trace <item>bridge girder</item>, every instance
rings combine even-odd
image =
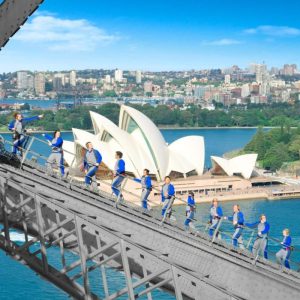
[[[100,299],[99,295],[93,293],[90,285],[89,274],[99,267],[102,277],[103,292],[106,299],[115,299],[123,295],[127,295],[129,299],[136,299],[146,295],[152,300],[151,292],[158,288],[163,288],[174,293],[177,299],[202,299],[209,295],[211,299],[243,299],[215,284],[210,280],[178,266],[167,258],[133,243],[129,238],[93,222],[85,216],[71,211],[47,198],[40,195],[33,189],[19,185],[11,178],[0,178],[1,194],[1,214],[4,226],[4,236],[0,236],[0,247],[15,258],[25,263],[36,272],[68,293],[76,299]],[[123,271],[125,276],[126,286],[113,293],[109,294],[105,268],[107,264]],[[59,269],[50,263],[47,254],[48,248],[60,247],[60,257],[56,259],[60,261],[63,268]],[[24,232],[25,240],[23,244],[13,242],[10,238],[10,230],[16,227]],[[67,265],[65,257],[65,249],[66,245],[74,250],[79,255],[78,259]],[[39,249],[32,251],[31,247],[39,242]],[[73,271],[80,267],[76,274],[68,275]],[[29,239],[29,233],[33,235],[34,239]],[[139,279],[133,278],[133,274],[138,275]],[[82,285],[77,281],[82,277]]]
[[[28,18],[39,6],[44,0],[4,0],[0,5],[0,51],[4,47],[9,40],[20,28],[24,24]]]
[[[77,186],[46,175],[43,170],[25,163],[22,170],[0,164],[0,180],[7,180],[0,188],[2,195],[0,202],[6,208],[0,209],[0,218],[7,229],[5,241],[9,241],[9,230],[14,227],[31,233],[35,238],[32,242],[41,240],[40,227],[44,226],[43,239],[38,254],[42,254],[43,242],[46,251],[48,246],[52,247],[52,243],[61,247],[61,252],[70,249],[79,254],[86,253],[83,261],[90,262],[89,256],[97,255],[102,247],[106,247],[103,260],[110,266],[120,270],[124,270],[122,259],[120,255],[120,244],[110,247],[118,238],[123,240],[126,244],[126,249],[134,249],[127,252],[130,274],[134,274],[146,280],[148,275],[163,271],[155,266],[165,263],[180,270],[179,283],[175,275],[176,285],[173,279],[165,283],[167,272],[149,280],[148,286],[161,283],[163,288],[178,294],[175,289],[179,286],[183,298],[201,299],[251,299],[255,298],[280,299],[288,292],[290,299],[298,299],[300,294],[300,279],[297,273],[293,272],[289,273],[278,271],[275,265],[267,261],[258,259],[256,266],[252,265],[252,260],[246,252],[233,251],[224,243],[216,240],[213,244],[200,234],[197,238],[166,223],[162,228],[154,217],[146,216],[134,209],[123,205],[118,208],[114,207],[114,200],[108,195],[99,195],[84,190]],[[79,249],[78,231],[73,220],[78,219],[83,226],[83,248]],[[81,254],[74,265],[64,266],[57,271],[65,275],[76,266],[82,266]],[[25,253],[30,244],[25,244],[19,249],[19,253]],[[39,201],[42,213],[37,213],[36,205]],[[100,234],[100,249],[95,234]],[[42,221],[37,221],[38,214],[42,215]],[[107,229],[114,238],[110,238]],[[39,264],[45,264],[42,258]],[[5,211],[9,213],[5,219]],[[61,218],[57,219],[57,211]],[[141,255],[146,258],[141,261]],[[9,186],[5,190],[4,185]],[[142,254],[139,249],[144,250]]]

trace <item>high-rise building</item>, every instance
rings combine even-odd
[[[270,86],[269,86],[268,82],[264,81],[259,85],[259,94],[263,96],[267,96],[265,95],[269,94],[270,90]]]
[[[28,72],[24,71],[20,71],[18,72],[17,73],[17,87],[19,90],[23,90],[27,89],[28,84],[27,75],[28,77]]]
[[[226,74],[224,79],[224,83],[229,85],[231,80],[231,78],[230,74]]]
[[[62,82],[62,78],[60,77],[54,77],[53,80],[53,88],[56,92],[57,91],[61,90],[63,85]]]
[[[205,92],[209,90],[210,88],[211,87],[201,86],[197,86],[196,88],[195,86],[194,92],[194,96],[198,98],[203,98],[205,94]]]
[[[61,85],[64,86],[65,86],[66,81],[65,76],[66,75],[62,73],[58,73],[54,75],[54,78],[60,78],[61,80]]]
[[[250,88],[249,84],[243,84],[242,87],[241,93],[241,97],[244,98],[250,95]]]
[[[255,63],[251,63],[249,66],[249,71],[251,74],[255,74],[256,72],[256,65],[258,64]]]
[[[123,80],[123,71],[119,69],[116,69],[115,72],[115,81],[118,82],[122,82]]]
[[[76,85],[76,71],[71,71],[69,76],[70,80],[69,79],[70,86],[75,87]]]
[[[28,74],[27,77],[27,89],[29,90],[33,90],[34,88],[34,76],[33,76],[30,74]]]
[[[266,81],[267,73],[267,66],[264,64],[256,64],[255,69],[256,78],[256,82],[259,84],[265,81]]]
[[[295,64],[285,64],[283,67],[282,74],[288,76],[293,76],[297,70],[297,65]]]
[[[150,92],[154,91],[153,90],[153,85],[152,81],[146,81],[144,84],[144,91],[145,93]]]
[[[106,75],[105,78],[105,83],[107,84],[111,84],[111,76],[110,75]]]
[[[35,75],[34,86],[35,92],[37,95],[41,95],[45,94],[45,75],[42,73],[38,73]]]
[[[139,84],[142,82],[142,72],[138,70],[137,72],[136,70],[136,83]]]

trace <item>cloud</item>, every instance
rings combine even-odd
[[[30,22],[26,23],[22,29],[18,33],[14,38],[17,40],[28,43],[39,43],[46,47],[50,50],[57,51],[92,51],[98,47],[107,45],[120,39],[120,36],[112,34],[108,34],[105,30],[96,26],[87,20],[83,19],[78,19],[74,20],[68,19],[62,19],[52,15],[43,15],[39,14],[33,18]]]
[[[210,46],[227,46],[232,45],[239,44],[242,42],[234,39],[224,38],[222,39],[211,41],[205,41],[204,40],[203,45]]]
[[[284,26],[278,26],[262,25],[264,26],[259,26],[255,28],[251,28],[244,30],[244,33],[249,34],[259,34],[263,35],[272,36],[285,37],[283,36],[289,37],[293,37],[300,36],[300,29],[292,27]]]

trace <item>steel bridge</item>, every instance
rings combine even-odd
[[[3,234],[0,238],[0,247],[14,258],[27,265],[39,274],[72,296],[77,299],[100,299],[100,293],[106,299],[115,299],[125,294],[130,300],[144,296],[152,300],[152,292],[159,288],[174,294],[177,299],[282,299],[287,295],[292,299],[299,299],[300,291],[300,277],[298,272],[280,268],[272,262],[259,258],[255,259],[248,250],[235,249],[222,240],[209,238],[207,234],[197,231],[186,231],[182,228],[173,224],[168,220],[162,221],[160,217],[154,213],[145,213],[138,207],[126,202],[116,206],[116,199],[109,194],[83,189],[80,182],[63,181],[55,176],[47,175],[44,168],[26,159],[20,169],[4,163],[0,165],[0,219],[4,226]],[[126,286],[110,294],[105,265],[120,271],[126,278]],[[25,235],[24,243],[15,242],[10,239],[11,230],[21,230]],[[54,263],[47,253],[51,247],[59,247],[60,255]],[[102,274],[98,282],[90,281],[90,273],[97,269]],[[65,255],[70,251],[77,254],[77,260],[68,264]]]
[[[130,299],[143,298],[152,299],[155,291],[159,288],[173,294],[178,299],[287,299],[291,300],[300,298],[300,273],[280,267],[271,262],[254,256],[247,250],[235,249],[215,236],[211,240],[206,233],[197,231],[188,231],[152,213],[146,213],[127,202],[117,205],[115,199],[110,194],[83,189],[81,184],[75,180],[65,181],[47,174],[43,168],[37,164],[24,159],[20,163],[6,158],[0,165],[0,222],[4,225],[0,239],[0,246],[5,252],[66,292],[75,299],[115,299],[123,296]],[[0,49],[4,46],[11,37],[44,0],[3,0],[0,5]],[[107,270],[107,266],[121,272],[125,279],[125,285],[111,293]],[[15,229],[24,233],[24,242],[16,242],[11,239],[11,234]],[[54,246],[61,254],[53,260],[49,253]],[[91,275],[97,269],[100,273],[98,280],[91,281]],[[76,253],[75,260],[70,263],[67,258],[69,252]]]

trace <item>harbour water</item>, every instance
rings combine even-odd
[[[40,299],[69,299],[67,295],[49,283],[43,280],[28,268],[13,260],[0,251],[0,274],[1,290],[0,299],[21,299],[25,300]],[[258,201],[243,201],[240,203],[247,222],[256,221],[261,213],[265,213],[271,225],[271,237],[282,239],[281,233],[282,229],[286,227],[290,228],[293,240],[293,244],[300,249],[300,236],[298,211],[300,210],[300,200],[296,199],[291,200],[269,201],[264,200]],[[194,130],[162,130],[163,135],[168,143],[187,135],[201,135],[205,137],[206,154],[206,158],[205,162],[206,166],[210,166],[209,155],[221,155],[226,152],[243,147],[251,138],[257,129],[196,129]],[[113,292],[115,286],[124,286],[124,281],[123,276],[112,270],[108,270],[109,276],[109,286]],[[197,205],[196,219],[202,222],[207,222],[208,216],[209,204],[204,203]],[[167,300],[175,298],[171,295],[157,291],[153,298]],[[225,215],[231,215],[233,202],[227,202],[222,204]],[[46,145],[37,144],[38,152],[42,152],[46,157],[50,151]],[[269,247],[270,252],[276,252],[280,247],[273,242],[270,242]],[[300,261],[300,252],[294,251],[292,255],[292,260],[296,261]],[[184,207],[176,207],[176,214],[180,214],[184,215]],[[12,237],[17,241],[25,238],[16,232]],[[65,140],[72,140],[72,133],[64,133],[63,136]],[[53,249],[48,253],[54,259],[59,250]],[[91,276],[91,281],[99,280],[100,274],[96,273]],[[231,225],[226,225],[226,231],[232,232]],[[69,254],[69,259],[72,260],[72,254]]]

